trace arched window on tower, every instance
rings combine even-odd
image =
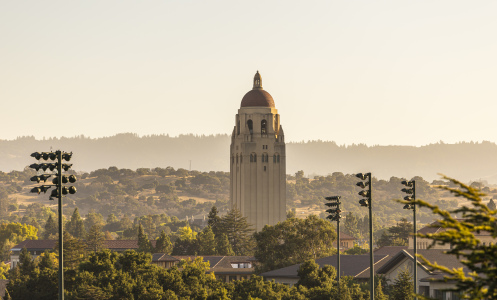
[[[274,154],[273,157],[273,163],[276,163],[276,154]]]
[[[253,123],[251,119],[250,118],[247,122],[247,126],[251,135],[253,132]]]
[[[237,135],[240,135],[240,120],[238,120],[237,125]]]
[[[240,163],[244,162],[242,161],[243,159],[242,160],[243,156],[241,152],[240,155]]]
[[[261,134],[267,134],[267,122],[265,119],[261,121]]]
[[[253,161],[256,162],[257,162],[257,156],[254,152],[253,157],[254,155]]]
[[[236,162],[238,165],[239,159],[238,154],[236,154]]]

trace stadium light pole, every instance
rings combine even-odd
[[[338,292],[340,292],[340,279],[341,275],[340,270],[340,227],[341,211],[340,206],[341,202],[339,201],[341,197],[339,196],[333,196],[324,198],[327,200],[331,202],[324,204],[331,208],[325,211],[330,214],[326,218],[337,222],[337,275],[337,282]]]
[[[76,194],[76,189],[74,186],[66,187],[62,185],[69,182],[72,183],[76,182],[76,178],[73,174],[67,177],[62,174],[62,170],[67,171],[71,168],[72,164],[68,164],[62,163],[63,160],[68,161],[72,158],[72,152],[68,153],[58,150],[55,152],[35,152],[30,155],[37,160],[41,159],[46,160],[56,161],[51,163],[32,164],[28,167],[35,169],[38,173],[41,169],[45,172],[48,168],[51,171],[56,171],[56,174],[44,174],[31,177],[30,181],[35,181],[39,183],[42,179],[45,183],[47,179],[53,175],[54,178],[51,185],[45,185],[31,189],[31,192],[40,194],[41,191],[45,193],[52,187],[56,187],[52,191],[49,200],[58,199],[59,243],[59,270],[58,274],[59,286],[59,300],[64,300],[64,275],[63,252],[63,221],[62,223],[63,210],[62,199],[63,195],[72,194]]]
[[[362,180],[355,185],[359,186],[362,190],[358,194],[364,198],[359,200],[359,204],[364,207],[368,207],[369,211],[369,223],[370,255],[370,299],[374,300],[374,267],[373,244],[373,234],[372,211],[372,185],[371,181],[372,177],[370,172],[366,173],[360,173],[356,174],[356,177]]]
[[[414,294],[418,293],[417,292],[417,242],[416,219],[416,208],[415,201],[416,197],[415,186],[415,180],[409,181],[405,180],[400,183],[407,187],[400,190],[408,195],[404,197],[404,200],[411,202],[404,205],[403,209],[413,209],[413,248],[414,252],[413,263],[413,274],[414,290]],[[416,300],[417,298],[415,295],[414,299]]]

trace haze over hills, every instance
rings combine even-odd
[[[491,183],[497,183],[497,144],[490,142],[463,142],[455,144],[446,144],[442,142],[419,147],[409,146],[367,146],[362,144],[356,145],[340,146],[333,142],[323,141],[311,141],[307,142],[287,142],[287,174],[293,174],[299,170],[312,175],[325,175],[335,172],[351,173],[371,171],[376,178],[387,179],[393,176],[410,178],[414,176],[420,176],[429,181],[439,178],[440,173],[465,181],[485,180]],[[22,170],[35,160],[28,155],[36,151],[62,150],[75,152],[72,161],[75,171],[90,171],[111,166],[130,169],[164,167],[189,169],[191,160],[191,168],[200,171],[229,171],[229,152],[230,136],[225,134],[206,136],[182,135],[175,137],[164,135],[139,136],[131,133],[125,133],[102,138],[91,138],[80,136],[69,138],[51,138],[37,141],[34,137],[21,137],[14,140],[0,140],[0,171]]]

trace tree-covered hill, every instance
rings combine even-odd
[[[418,175],[429,181],[439,178],[439,172],[466,182],[479,180],[497,183],[497,144],[490,142],[463,142],[455,144],[436,143],[419,147],[409,146],[368,146],[361,144],[341,145],[328,141],[310,141],[306,142],[287,142],[287,173],[292,174],[302,169],[307,174],[325,175],[337,172],[347,173],[370,172],[377,178],[387,180],[392,176],[410,178]],[[139,136],[131,133],[123,133],[111,137],[93,138],[82,136],[67,138],[46,138],[38,141],[33,137],[20,137],[14,140],[0,140],[0,170],[6,172],[13,170],[22,170],[34,161],[29,154],[36,151],[60,150],[73,152],[74,170],[89,172],[93,170],[115,166],[128,169],[165,167],[170,166],[175,168],[194,169],[206,172],[213,170],[218,171],[229,171],[229,151],[230,137],[226,135],[196,136],[192,135],[181,135],[177,137],[162,135]]]
[[[138,217],[163,214],[183,220],[187,217],[202,218],[207,215],[212,206],[216,205],[222,215],[228,210],[229,194],[229,172],[202,172],[171,168],[141,168],[134,170],[111,167],[106,169],[100,169],[87,173],[75,173],[78,179],[75,184],[78,193],[64,198],[64,211],[67,216],[77,207],[82,215],[97,211],[104,219],[111,215],[121,217],[125,215],[132,219]],[[295,212],[300,217],[304,217],[312,213],[325,218],[324,196],[341,195],[344,213],[352,212],[359,217],[366,215],[367,211],[359,206],[357,194],[359,190],[356,186],[357,179],[353,175],[336,172],[327,176],[319,176],[312,179],[307,178],[302,170],[288,177],[287,186],[287,210]],[[45,222],[48,215],[40,216],[41,206],[55,212],[56,202],[48,200],[50,192],[40,194],[30,193],[31,189],[39,184],[29,180],[36,172],[28,168],[23,171],[14,171],[7,173],[0,172],[0,218],[10,222],[21,222],[31,224],[35,219],[39,226]],[[402,209],[402,205],[393,200],[402,198],[400,178],[392,177],[388,180],[373,179],[373,211],[380,227],[393,225],[402,218],[410,218],[409,213]],[[432,183],[427,182],[420,177],[415,177],[417,184],[417,196],[445,208],[459,206],[457,200],[440,190],[432,187]],[[427,223],[432,221],[432,216],[420,210],[420,222]],[[492,195],[497,191],[480,185],[476,181],[475,185]],[[434,184],[448,184],[437,180]]]

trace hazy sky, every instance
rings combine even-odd
[[[184,133],[206,134],[231,133],[242,96],[252,88],[252,77],[258,69],[261,73],[264,87],[273,97],[280,115],[287,141],[332,140],[340,144],[363,143],[370,145],[422,145],[442,140],[447,142],[487,140],[497,142],[496,124],[497,120],[497,1],[371,1],[190,1],[186,0],[120,1],[14,1],[0,0],[0,139],[13,139],[18,136],[33,135],[38,138],[83,135],[93,137],[108,136],[124,132],[177,135]]]

